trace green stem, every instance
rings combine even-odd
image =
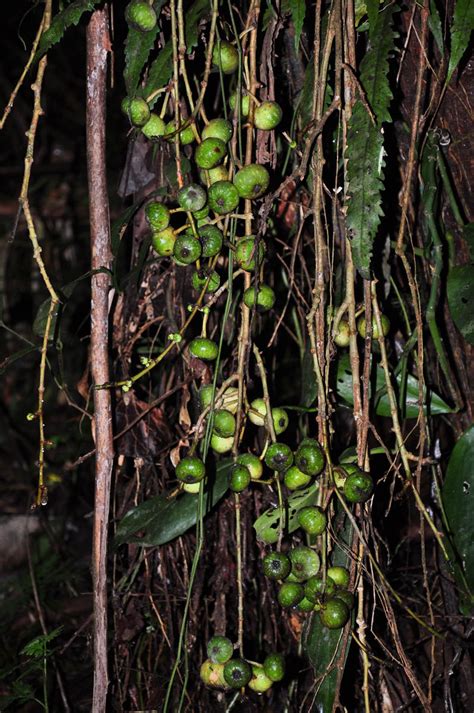
[[[438,147],[436,156],[437,160],[437,164],[445,191],[447,195],[453,215],[459,227],[463,228],[465,223],[458,200],[456,196],[455,191],[448,172],[446,162],[442,150]]]
[[[427,233],[432,242],[433,269],[430,293],[426,311],[426,319],[440,365],[446,379],[450,394],[458,409],[461,406],[458,391],[455,385],[444,346],[442,336],[436,320],[436,314],[438,303],[438,297],[444,264],[443,244],[435,216],[435,207],[438,196],[438,189],[435,172],[439,150],[433,133],[428,139],[423,153],[421,170],[423,182],[422,202],[424,206],[424,214]]]

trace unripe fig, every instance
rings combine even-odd
[[[209,658],[202,663],[200,671],[200,677],[204,684],[213,688],[219,688],[228,689],[229,687],[224,678],[224,664],[218,663],[213,663]]]
[[[367,329],[366,317],[360,317],[357,323],[358,332],[362,338],[365,338]],[[389,333],[391,324],[389,319],[386,315],[382,314],[381,317],[382,334],[385,336]],[[380,336],[380,335],[375,316],[372,316],[372,337],[377,340]]]
[[[249,113],[250,109],[250,98],[247,94],[240,97],[240,113],[241,117],[247,117]],[[238,101],[236,92],[230,96],[229,100],[229,104],[232,110],[237,114]]]
[[[148,32],[152,30],[156,27],[157,21],[156,13],[151,5],[147,2],[143,0],[133,0],[128,6],[126,12],[126,19],[129,25],[140,32]]]
[[[236,460],[236,462],[247,467],[249,471],[252,480],[258,480],[262,477],[263,473],[263,468],[261,460],[255,455],[250,453],[245,453],[239,455]]]
[[[266,675],[263,665],[252,664],[252,677],[247,686],[252,690],[257,693],[261,693],[265,692],[270,689],[274,682]]]
[[[220,164],[226,155],[227,151],[226,145],[220,138],[208,138],[203,141],[195,150],[194,156],[197,166],[202,169],[210,169]]]
[[[174,230],[170,227],[168,227],[160,231],[153,231],[152,236],[152,244],[155,251],[162,257],[171,256],[174,252],[174,248],[176,240],[176,236]]]
[[[280,552],[272,552],[264,556],[263,563],[263,570],[265,575],[270,579],[281,580],[285,579],[289,574],[291,570],[291,563],[289,558],[284,554]]]
[[[235,210],[239,203],[240,198],[236,186],[231,182],[227,180],[220,180],[211,184],[209,188],[208,195],[209,205],[212,210],[219,215],[224,215]]]
[[[314,550],[305,546],[299,546],[289,551],[289,557],[291,564],[291,573],[296,577],[298,581],[305,581],[319,572],[320,566],[320,559],[318,553]]]
[[[213,361],[217,358],[218,352],[218,345],[213,341],[203,337],[199,337],[192,340],[189,345],[189,350],[192,355],[193,356],[202,360],[209,361]]]
[[[165,122],[158,115],[154,113],[150,113],[150,116],[147,122],[142,126],[142,132],[147,138],[151,139],[155,139],[160,137],[164,135],[165,131]]]
[[[277,102],[271,101],[265,101],[255,108],[254,115],[254,124],[257,129],[266,130],[272,130],[281,122],[283,111]]]
[[[176,467],[176,476],[182,483],[199,483],[205,476],[205,466],[202,460],[195,456],[188,456],[181,460]]]
[[[252,286],[246,289],[243,296],[244,303],[250,310],[255,306],[258,312],[262,313],[268,311],[274,306],[275,300],[275,294],[272,288],[267,285],[260,285],[258,290]]]
[[[263,195],[267,190],[269,185],[270,177],[266,168],[259,164],[249,164],[238,171],[233,180],[234,183],[241,197],[247,199],[255,199]]]
[[[178,191],[177,200],[180,207],[187,211],[199,211],[204,207],[207,201],[207,192],[203,187],[197,184],[192,183],[189,185],[185,186]]]
[[[265,672],[269,679],[274,682],[278,682],[282,680],[284,676],[285,670],[285,661],[283,655],[278,653],[271,653],[264,659],[263,665]]]
[[[224,678],[227,684],[232,688],[242,688],[248,684],[252,676],[252,670],[250,665],[246,660],[235,658],[227,662],[224,666]]]
[[[237,49],[227,41],[222,40],[216,42],[213,49],[212,58],[213,64],[219,68],[225,74],[232,74],[238,69],[239,63],[239,54]]]
[[[286,471],[285,470],[290,467],[293,461],[293,453],[287,444],[276,442],[269,446],[265,455],[265,462],[270,469],[280,472]]]
[[[202,139],[211,138],[218,138],[226,143],[231,139],[233,132],[232,124],[228,121],[222,118],[217,118],[210,121],[202,130]]]
[[[167,228],[170,221],[170,211],[163,203],[156,201],[152,201],[145,206],[145,216],[147,221],[153,230],[158,232]]]
[[[257,241],[256,237],[250,236],[238,241],[236,246],[235,257],[237,263],[244,271],[252,271],[259,268],[263,260],[265,253],[265,243],[261,240]]]
[[[214,663],[219,663],[224,664],[232,658],[234,648],[232,642],[227,637],[218,635],[212,637],[207,644],[207,654],[210,660]]]

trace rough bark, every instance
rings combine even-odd
[[[92,270],[111,267],[110,227],[106,178],[105,133],[107,60],[109,44],[107,7],[93,13],[87,31],[87,89],[86,110],[87,152]],[[95,389],[94,394],[94,426],[96,450],[95,477],[95,504],[92,563],[94,614],[94,656],[93,713],[102,713],[106,708],[108,680],[107,659],[107,581],[106,572],[107,538],[113,454],[111,398],[109,389]],[[91,372],[94,386],[109,382],[108,325],[108,306],[110,278],[107,273],[99,272],[91,277]]]

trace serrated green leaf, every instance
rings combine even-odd
[[[471,34],[474,29],[474,2],[471,0],[456,0],[451,29],[451,51],[447,75],[446,83],[449,83],[453,73],[465,53],[470,41]]]
[[[159,29],[158,24],[153,30],[146,32],[142,32],[129,26],[124,51],[125,57],[124,80],[128,96],[133,96],[141,93],[138,87],[141,77],[150,53],[154,46]],[[158,18],[165,0],[156,0],[153,4],[153,8]]]
[[[158,25],[154,29],[148,32],[142,32],[132,27],[129,27],[125,43],[124,52],[125,56],[124,79],[127,95],[132,96],[136,94],[138,85],[144,68],[155,42],[158,32]]]
[[[185,33],[186,49],[189,54],[198,43],[198,36],[199,24],[201,20],[206,14],[210,13],[210,4],[209,0],[196,0],[190,8],[186,11],[185,18]]]
[[[456,326],[464,337],[470,344],[474,344],[474,265],[465,265],[452,268],[448,274],[447,287],[447,293],[450,312]]]
[[[450,539],[455,548],[458,561],[457,567],[461,568],[462,572],[457,571],[456,566],[454,572],[466,600],[470,600],[470,607],[474,606],[474,533],[473,522],[474,500],[474,426],[471,426],[461,437],[456,444],[451,454],[442,491],[442,499],[446,517],[448,522]],[[471,593],[466,592],[466,584]]]
[[[393,30],[393,14],[399,10],[395,3],[384,9],[381,13],[375,14],[375,23],[370,26],[369,35],[370,48],[361,61],[359,69],[360,73],[360,80],[365,91],[366,97],[374,113],[379,126],[383,123],[392,121],[389,111],[390,103],[393,97],[388,80],[389,66],[389,60],[394,51],[395,34]]]
[[[366,7],[368,18],[369,23],[369,27],[371,31],[376,27],[377,21],[377,17],[379,9],[379,0],[366,0]]]
[[[288,5],[290,10],[295,31],[295,46],[296,50],[298,50],[303,27],[306,11],[306,4],[305,0],[289,0]]]
[[[186,493],[173,499],[168,499],[162,496],[153,497],[126,513],[118,525],[114,542],[114,548],[124,543],[135,543],[144,546],[151,546],[162,545],[182,535],[197,523],[198,496]],[[215,479],[205,496],[205,514],[208,514],[224,495],[228,488],[228,474],[232,462],[229,458],[218,464]]]
[[[43,656],[48,654],[48,644],[60,635],[64,627],[60,626],[52,631],[45,635],[41,635],[30,641],[24,646],[20,653],[33,658],[43,658]]]
[[[170,41],[161,49],[158,55],[151,65],[143,91],[144,96],[148,97],[167,84],[171,76],[172,70],[172,46]],[[154,105],[159,97],[157,96],[148,103],[151,109]]]
[[[354,264],[362,277],[369,280],[373,245],[382,216],[381,197],[384,187],[383,180],[384,156],[383,137],[380,127],[383,122],[391,121],[389,110],[392,95],[388,80],[389,60],[394,49],[393,12],[399,9],[393,4],[377,14],[375,24],[369,29],[370,47],[360,65],[360,78],[366,98],[376,117],[376,126],[361,99],[356,102],[349,124],[347,156],[348,162],[348,192],[347,225],[352,246]]]
[[[349,405],[353,406],[353,398],[352,375],[349,356],[345,354],[338,360],[336,380],[336,390],[337,396]],[[390,405],[385,389],[385,378],[384,371],[380,364],[377,364],[376,371],[375,397],[375,410],[378,416],[390,417]],[[418,380],[413,376],[409,374],[407,378],[405,398],[405,418],[418,418]],[[424,403],[424,411],[434,415],[438,415],[452,412],[452,410],[441,397],[434,392],[430,391],[428,404]],[[395,380],[395,388],[399,388],[402,376],[398,374]],[[369,394],[373,391],[369,387]]]
[[[285,531],[290,534],[300,527],[297,518],[298,512],[304,507],[315,504],[317,500],[319,487],[317,483],[313,483],[307,487],[296,492],[288,498],[284,507]],[[254,523],[253,526],[256,532],[257,539],[267,544],[274,544],[278,539],[281,527],[281,511],[279,507],[267,509]]]
[[[79,23],[84,13],[92,11],[95,6],[99,4],[102,0],[76,0],[54,16],[50,26],[42,35],[34,60],[37,61],[48,52],[50,48],[59,42],[68,28]]]
[[[384,154],[383,139],[380,129],[372,124],[364,106],[359,100],[355,106],[349,125],[347,156],[348,160],[349,198],[347,214],[347,226],[351,242],[354,262],[356,268],[363,278],[370,279],[370,269],[374,240],[383,215],[381,197],[384,186],[383,181]]]
[[[340,667],[344,668],[351,643],[351,637],[348,638],[345,648],[341,630],[331,630],[323,627],[318,614],[314,612],[306,625],[302,641],[304,650],[313,667],[316,681],[321,681],[316,688],[316,694],[310,710],[319,713],[332,713],[335,700],[338,694],[337,686],[338,674]],[[353,529],[351,523],[345,516],[341,506],[337,502],[336,511],[335,526],[337,533],[336,543],[331,558],[331,565],[348,567],[349,561],[347,554],[351,547]],[[337,661],[338,665],[334,665]]]

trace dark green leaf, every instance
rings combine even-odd
[[[439,13],[436,2],[436,0],[430,0],[430,13],[428,21],[429,26],[431,33],[432,33],[439,50],[442,55],[444,54],[444,49],[443,32],[441,19]]]
[[[129,207],[125,209],[117,219],[113,223],[111,227],[111,240],[112,254],[116,257],[124,230],[141,206],[143,201],[139,200]]]
[[[347,354],[340,357],[337,367],[336,388],[337,396],[349,405],[353,406],[352,375],[349,357]],[[378,364],[376,368],[376,403],[375,408],[377,415],[390,417],[390,409],[388,397],[385,391],[385,377],[383,368]],[[418,418],[418,381],[413,375],[408,375],[406,387],[405,418]],[[431,415],[438,415],[452,412],[452,410],[439,395],[430,391],[429,404],[429,411]],[[397,374],[395,385],[400,386],[401,375]],[[426,413],[426,402],[423,407]]]
[[[389,112],[390,103],[393,97],[388,80],[389,66],[389,61],[394,52],[395,46],[394,42],[396,36],[393,30],[393,14],[399,10],[396,4],[391,4],[380,13],[375,13],[375,24],[371,24],[369,33],[370,49],[364,56],[360,64],[360,79],[370,106],[374,112],[379,126],[383,123],[393,121]]]
[[[374,240],[383,215],[381,197],[384,186],[383,181],[384,154],[383,139],[380,129],[373,125],[362,103],[358,101],[354,108],[349,127],[347,156],[348,160],[349,198],[347,214],[347,225],[351,241],[354,263],[361,276],[366,279],[370,279],[370,269]]]
[[[313,667],[315,679],[322,682],[316,687],[317,692],[312,707],[307,709],[316,713],[332,713],[335,700],[338,694],[337,687],[338,672],[341,666],[344,667],[346,662],[351,640],[350,635],[343,651],[344,641],[342,635],[342,630],[331,630],[322,626],[318,614],[314,613],[308,621],[303,638],[303,648]],[[350,522],[344,515],[342,508],[338,502],[336,510],[338,514],[336,520],[339,525],[339,530],[335,547],[333,551],[331,565],[348,567],[349,561],[346,552],[351,547],[352,535],[352,526]],[[346,550],[341,548],[345,546]]]
[[[451,541],[455,548],[458,558],[458,567],[461,567],[464,574],[465,581],[471,593],[471,607],[474,603],[474,547],[473,524],[474,500],[474,426],[471,426],[457,442],[450,457],[442,492],[442,499],[448,524]],[[463,578],[459,577],[460,572],[456,572],[459,585],[465,591],[465,586]]]
[[[31,353],[38,350],[38,346],[29,346],[22,349],[5,359],[0,363],[0,374],[4,373],[12,364],[26,356]]]
[[[466,265],[452,268],[449,273],[447,283],[447,294],[451,315],[456,326],[464,337],[470,344],[474,344],[474,265]]]
[[[366,0],[366,9],[369,23],[369,27],[371,31],[376,27],[377,21],[377,17],[379,9],[379,0]]]
[[[306,11],[306,4],[305,0],[289,0],[288,4],[290,9],[295,31],[295,46],[296,50],[298,50],[303,27]]]
[[[303,86],[298,101],[298,110],[301,117],[301,122],[303,127],[307,127],[312,118],[313,90],[314,92],[314,66],[313,55],[311,55],[305,70]]]
[[[43,33],[35,57],[35,61],[39,60],[50,48],[61,40],[65,32],[70,26],[78,24],[83,14],[92,10],[102,0],[75,0],[54,17],[49,28]]]
[[[143,91],[138,87],[141,76],[148,59],[149,55],[155,44],[159,29],[158,24],[153,30],[143,33],[129,26],[129,28],[125,44],[125,60],[124,79],[127,92],[128,95],[143,94],[146,98],[152,92],[147,90],[148,85],[148,81]],[[156,0],[152,5],[158,17],[165,0]],[[156,101],[156,99],[150,103],[151,109]],[[170,75],[164,80],[163,85],[168,81]],[[171,72],[171,62],[170,64],[170,74]]]
[[[471,0],[456,0],[451,31],[451,51],[447,74],[446,83],[450,81],[453,73],[465,53],[470,41],[471,34],[474,28],[474,2]]]
[[[40,306],[34,320],[33,327],[33,333],[43,338],[46,330],[51,303],[51,299],[47,298]],[[60,315],[62,308],[62,304],[58,303],[56,306],[51,318],[50,329],[48,337],[49,342],[53,340],[55,335],[58,317]]]
[[[185,36],[187,53],[190,53],[197,44],[198,42],[198,36],[199,24],[201,20],[205,15],[210,13],[210,4],[209,0],[196,0],[185,15]]]
[[[129,511],[118,524],[114,546],[116,547],[124,543],[135,543],[145,546],[162,545],[182,535],[197,523],[197,517],[198,495],[185,494],[172,499],[168,499],[162,496],[157,496],[146,501]],[[205,497],[206,501],[206,515],[224,495],[228,488],[228,474],[232,461],[227,459],[218,464],[215,481]]]
[[[158,24],[154,29],[148,32],[142,32],[132,27],[129,27],[125,44],[125,59],[124,78],[127,94],[132,97],[136,94],[141,75],[150,53],[155,43],[158,32]]]
[[[347,213],[347,225],[350,235],[355,266],[363,278],[369,279],[373,244],[383,213],[381,205],[381,196],[384,186],[383,180],[384,156],[383,138],[380,127],[383,122],[391,121],[389,110],[392,95],[388,81],[389,59],[394,50],[393,12],[399,8],[392,4],[377,15],[375,25],[370,27],[370,47],[360,64],[360,79],[365,91],[366,98],[376,117],[376,126],[362,100],[356,102],[349,124],[347,157],[348,161],[349,199]]]
[[[59,291],[60,303],[57,305],[52,318],[49,340],[53,340],[58,326],[58,319],[60,320],[62,312],[68,300],[71,296],[78,283],[96,273],[109,271],[104,268],[96,271],[90,271],[84,274],[62,287]],[[34,334],[43,337],[45,332],[51,302],[51,298],[47,298],[40,306],[34,320],[33,327]]]
[[[298,529],[299,525],[297,518],[298,511],[306,506],[315,504],[317,500],[319,487],[317,483],[313,483],[306,488],[299,490],[289,497],[284,508],[284,514],[287,524],[285,528],[285,532],[291,533]],[[274,544],[278,539],[281,526],[281,511],[279,507],[267,509],[254,523],[253,526],[256,532],[257,539],[267,544]]]
[[[159,89],[165,86],[168,82],[171,76],[172,68],[172,48],[171,41],[160,50],[158,55],[151,65],[143,92],[146,97],[150,96]],[[159,97],[158,95],[148,103],[152,109]]]

